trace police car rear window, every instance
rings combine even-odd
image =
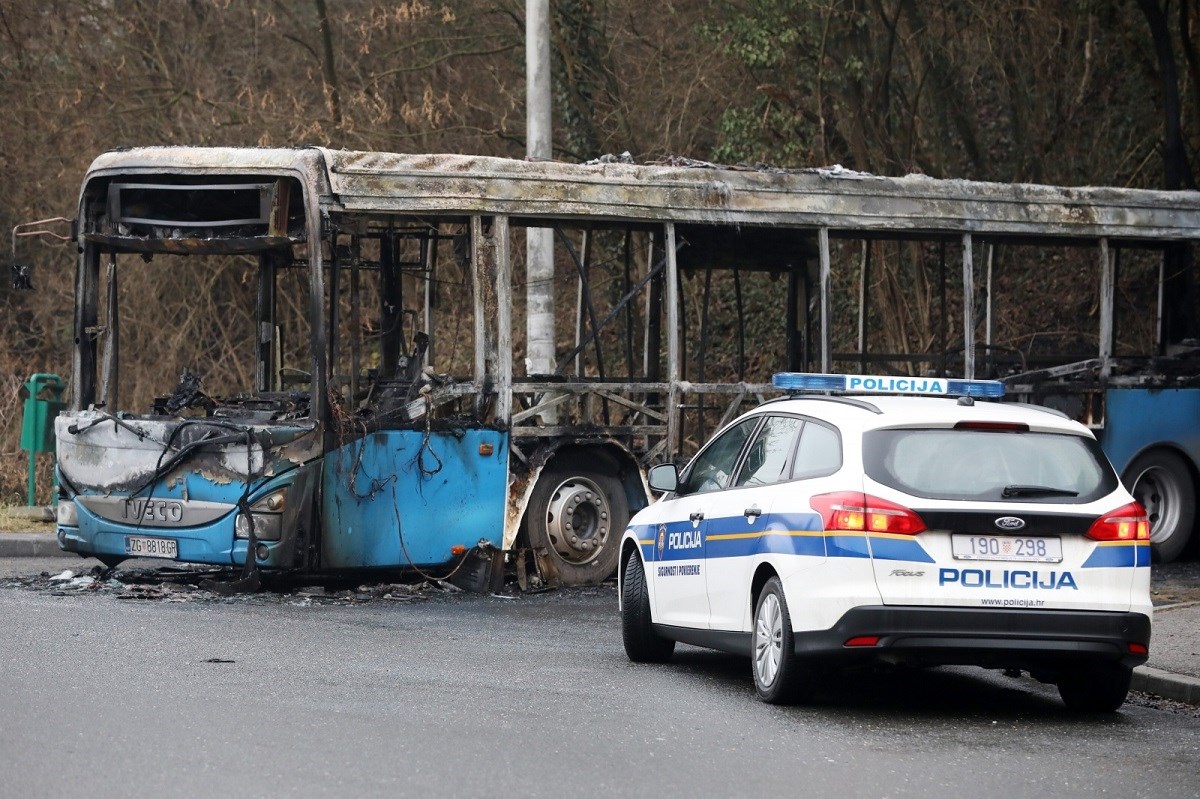
[[[864,465],[867,475],[879,483],[922,498],[1073,504],[1089,502],[1106,495],[1117,488],[1118,479],[1095,440],[1075,435],[1022,431],[992,431],[942,428],[938,429],[886,429],[864,433]]]

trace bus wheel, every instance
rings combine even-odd
[[[1153,555],[1158,562],[1164,563],[1173,561],[1183,552],[1191,535],[1195,512],[1194,508],[1196,493],[1191,474],[1181,457],[1165,450],[1152,450],[1137,457],[1124,472],[1123,482],[1134,497],[1146,510],[1151,523],[1151,543]]]
[[[628,502],[622,485],[615,477],[596,472],[576,459],[561,459],[550,464],[542,473],[531,495],[525,518],[530,547],[544,547],[554,558],[560,580],[567,585],[596,584],[611,576],[616,569],[620,540],[629,519]]]

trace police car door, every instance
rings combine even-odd
[[[675,493],[662,501],[652,563],[648,566],[649,579],[653,581],[654,615],[657,623],[688,627],[709,627],[709,607],[703,570],[705,539],[708,519],[740,460],[744,445],[761,421],[761,417],[753,417],[738,422],[720,434],[694,458],[681,477],[679,487]]]
[[[790,479],[790,469],[797,436],[803,424],[799,417],[769,414],[755,433],[729,486],[716,495],[707,521],[704,568],[713,629],[741,630],[749,609],[750,583],[755,569],[768,552],[786,551],[772,536],[787,535],[787,526],[775,518],[774,509],[787,501],[779,495],[789,489],[781,484]]]

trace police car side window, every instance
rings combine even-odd
[[[735,486],[752,486],[773,484],[788,479],[788,463],[795,443],[796,435],[803,423],[799,418],[787,416],[769,416],[747,451],[745,460],[734,483]]]
[[[725,488],[746,442],[760,422],[761,416],[742,421],[725,432],[715,440],[693,460],[681,487],[680,494],[701,493],[719,490]]]
[[[842,466],[842,454],[840,436],[834,429],[810,420],[804,425],[791,475],[793,479],[811,478],[831,474]]]

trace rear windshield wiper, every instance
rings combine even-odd
[[[1002,492],[1002,498],[1037,496],[1078,496],[1079,492],[1075,490],[1035,485],[1009,485],[1004,488]]]

